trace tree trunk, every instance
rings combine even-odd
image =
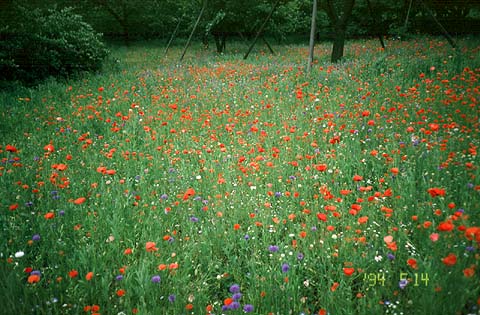
[[[213,33],[213,34],[217,50],[217,54],[218,52],[220,54],[225,52],[226,46],[226,41],[227,35],[224,33],[220,32],[217,32]]]
[[[346,33],[346,29],[354,6],[355,0],[343,0],[343,7],[340,14],[334,7],[331,0],[327,0],[327,4],[326,8],[329,18],[333,25],[334,31],[334,40],[331,58],[332,63],[338,62],[343,57],[344,51],[344,45]]]
[[[344,46],[346,29],[346,25],[339,25],[339,26],[335,28],[335,36],[333,44],[332,52],[331,57],[331,62],[334,63],[338,62],[343,57],[344,51]]]

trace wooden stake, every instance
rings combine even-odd
[[[280,2],[280,0],[277,0],[277,1],[273,7],[269,14],[261,26],[254,39],[254,40],[248,50],[243,59],[247,59],[248,56],[256,43],[258,39],[258,38],[263,31],[267,23],[270,19],[273,13],[276,9]]]
[[[204,0],[203,5],[195,24],[189,37],[185,46],[182,54],[179,60],[180,63],[182,61],[190,43],[194,33],[200,21],[205,9],[207,5],[207,0]]]

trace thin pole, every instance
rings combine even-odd
[[[452,47],[455,48],[456,46],[456,45],[453,39],[442,25],[436,18],[432,12],[426,4],[421,0],[419,0],[422,4],[426,10],[440,29],[442,30],[443,34]]]
[[[270,19],[273,13],[277,7],[280,2],[280,0],[277,0],[277,1],[273,7],[269,14],[261,26],[254,39],[254,40],[248,50],[243,59],[247,59],[247,58],[254,46],[267,23]]]
[[[182,19],[184,15],[182,15],[179,19],[175,29],[170,38],[167,44],[164,55],[166,56],[169,48],[178,30],[181,23]]]
[[[406,18],[404,24],[404,28],[406,32],[408,24],[408,23],[410,12],[412,5],[413,0],[410,0],[409,6],[407,12]]]
[[[312,16],[311,23],[310,41],[309,44],[309,52],[307,68],[307,72],[310,72],[313,61],[314,55],[315,36],[316,30],[316,26],[317,6],[317,0],[313,0]]]
[[[190,43],[194,33],[200,21],[205,9],[207,5],[207,0],[204,0],[203,5],[195,24],[185,46],[182,54],[179,60],[180,63],[182,61]]]

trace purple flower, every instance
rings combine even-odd
[[[399,282],[399,288],[403,290],[408,284],[408,280],[405,279],[401,279]]]
[[[161,281],[161,277],[158,275],[154,275],[151,279],[152,282],[155,283],[159,283]]]
[[[160,199],[165,200],[169,199],[168,198],[168,195],[166,194],[162,194],[160,197]]]
[[[245,304],[243,308],[244,312],[248,313],[253,311],[254,309],[253,305],[249,304]]]
[[[175,301],[176,297],[174,294],[172,294],[168,296],[168,300],[172,303]]]
[[[32,270],[30,274],[32,275],[36,275],[41,276],[41,272],[38,270]]]
[[[124,276],[123,278],[123,275],[117,275],[115,279],[117,280],[115,281],[119,281],[123,280]]]
[[[392,253],[388,253],[387,256],[388,259],[390,260],[394,260],[395,258],[395,257]]]
[[[298,261],[299,260],[303,260],[304,256],[304,254],[302,253],[298,253],[297,256]]]
[[[32,236],[32,240],[35,241],[39,241],[41,238],[39,234],[36,234]]]
[[[190,218],[191,223],[192,222],[198,222],[199,220],[197,217],[193,216]]]
[[[229,305],[230,309],[234,309],[232,310],[240,308],[240,303],[236,301],[233,302]]]
[[[287,263],[283,263],[281,267],[282,272],[285,273],[289,271],[290,267]]]
[[[244,237],[245,240],[249,240],[250,238],[250,237],[247,233]]]
[[[239,293],[240,291],[240,286],[238,284],[234,284],[230,286],[229,291],[232,293]]]
[[[64,210],[60,210],[59,213],[60,216],[64,216],[65,215],[65,211]]]
[[[275,197],[277,197],[277,198],[282,196],[282,193],[280,192],[275,192]]]
[[[272,252],[277,252],[279,249],[280,248],[276,245],[270,245],[268,248],[269,251]]]
[[[232,299],[236,301],[240,300],[242,296],[243,295],[239,292],[238,292],[234,294],[233,293]]]

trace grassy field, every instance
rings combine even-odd
[[[241,58],[248,47],[233,43],[222,56],[194,45],[181,65],[177,63],[182,47],[171,48],[165,57],[163,45],[140,45],[114,48],[103,72],[66,83],[47,82],[36,89],[21,89],[1,94],[0,197],[0,292],[3,314],[472,314],[480,314],[480,181],[478,153],[480,124],[479,114],[480,42],[476,39],[460,39],[454,51],[443,38],[422,37],[405,41],[389,41],[385,52],[375,40],[347,42],[345,62],[337,65],[329,64],[330,43],[316,46],[316,60],[311,73],[306,74],[307,46],[274,46],[277,56],[257,48],[246,61]]]

